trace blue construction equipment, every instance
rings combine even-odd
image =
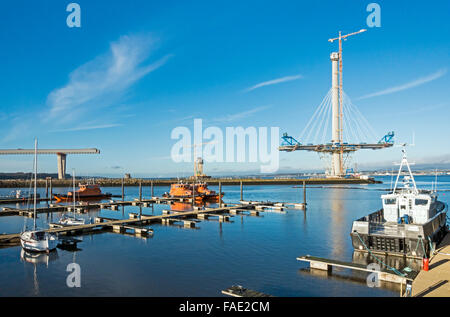
[[[287,133],[283,133],[282,140],[283,138],[282,146],[297,145],[301,145],[301,143],[291,136],[290,137]]]
[[[394,135],[394,131],[390,131],[392,132],[388,132],[378,143],[379,144],[390,144],[394,143],[394,139],[393,141]]]

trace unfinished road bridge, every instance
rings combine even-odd
[[[38,155],[46,155],[57,154],[58,179],[64,179],[66,172],[66,159],[68,154],[72,155],[75,154],[100,154],[100,150],[93,148],[88,148],[84,149],[38,149],[37,152]],[[35,149],[4,149],[0,151],[0,155],[35,155]]]
[[[380,139],[371,127],[369,123],[350,99],[343,90],[342,59],[342,41],[349,37],[367,31],[363,29],[359,31],[344,35],[340,32],[337,38],[329,39],[330,42],[339,41],[339,51],[331,53],[330,58],[332,65],[332,86],[312,117],[303,130],[298,140],[284,132],[282,137],[283,141],[278,150],[288,152],[301,150],[306,151],[313,151],[319,153],[322,159],[326,159],[329,163],[326,169],[329,176],[338,178],[346,176],[347,172],[346,165],[348,159],[351,154],[358,150],[365,149],[370,149],[374,150],[387,148],[393,146],[394,132],[388,132],[385,136]],[[331,117],[331,142],[325,140],[330,140],[328,129],[330,119]],[[344,127],[346,132],[344,137]],[[372,139],[372,143],[367,141]]]

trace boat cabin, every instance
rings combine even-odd
[[[436,211],[435,204],[437,197],[435,193],[431,193],[428,191],[422,191],[418,192],[401,190],[399,191],[381,196],[383,205],[383,211],[385,222],[424,224],[435,215]]]

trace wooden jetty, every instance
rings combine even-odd
[[[221,291],[222,294],[234,297],[274,297],[274,296],[266,294],[252,290],[244,288],[243,287],[239,285],[235,285]]]
[[[222,213],[226,213],[231,209],[237,207],[233,206],[225,206],[227,207],[215,208],[211,208],[166,214],[151,216],[141,215],[138,220],[134,216],[127,219],[115,219],[103,217],[96,217],[94,223],[74,226],[62,226],[58,224],[50,224],[51,228],[45,231],[52,233],[65,235],[68,234],[81,234],[97,230],[115,228],[120,231],[120,228],[128,229],[133,228],[137,234],[138,230],[136,226],[150,225],[148,224],[155,223],[170,224],[180,221],[184,223],[184,227],[195,227],[196,221],[188,219],[186,218],[197,218],[197,215],[202,214],[207,214],[212,216],[227,217]],[[0,244],[10,245],[19,242],[20,237],[20,233],[14,234],[4,234],[0,235]]]
[[[370,269],[366,265],[350,262],[346,262],[307,255],[296,258],[300,261],[309,262],[311,269],[317,269],[326,271],[331,274],[332,268],[335,267],[346,269],[361,271],[369,273],[378,273],[378,279],[382,281],[390,282],[395,283],[400,283],[402,286],[408,282],[412,282],[419,272],[414,271],[408,272],[401,272],[405,276],[401,276],[390,270],[386,268],[382,268],[378,271]]]
[[[185,211],[163,210],[162,215],[142,215],[135,213],[129,213],[129,219],[117,219],[97,216],[94,220],[94,223],[72,226],[65,226],[55,223],[50,223],[47,232],[62,235],[72,235],[85,234],[101,230],[109,230],[119,233],[132,233],[136,235],[149,235],[153,233],[153,229],[143,227],[155,223],[159,223],[165,225],[174,225],[181,222],[183,228],[197,228],[197,223],[201,220],[205,220],[209,219],[221,222],[229,222],[231,217],[239,213],[251,216],[259,216],[260,212],[267,211],[274,208],[278,210],[287,205],[287,203],[248,201],[241,201],[241,204],[222,204],[222,206],[217,208],[208,208],[193,206],[193,210],[189,211]],[[153,197],[150,199],[145,199],[129,201],[114,201],[77,205],[74,212],[82,213],[93,209],[106,209],[117,210],[121,206],[135,206],[148,207],[153,204],[170,204],[181,201],[186,203],[186,199],[180,198]],[[33,212],[27,209],[2,208],[4,210],[0,212],[0,216],[11,216],[16,215],[29,217],[33,217]],[[37,208],[37,213],[47,213],[68,211],[73,209],[73,206],[63,205],[55,205],[51,204],[47,207],[43,207]],[[5,246],[17,245],[20,238],[20,233],[12,234],[0,234],[0,245]]]
[[[25,204],[29,201],[33,202],[33,197],[25,198],[16,198],[12,197],[10,198],[6,198],[0,199],[0,204]],[[37,197],[36,198],[37,202],[44,202],[52,200],[49,198],[43,197],[45,198]]]
[[[92,209],[105,209],[118,210],[118,207],[123,206],[136,206],[149,207],[153,204],[170,204],[174,202],[179,202],[181,198],[174,198],[156,197],[149,199],[144,199],[140,201],[116,201],[112,200],[108,202],[90,203],[87,204],[83,203],[78,203],[75,208],[75,212],[80,213],[85,213]],[[33,217],[33,213],[32,209],[20,209],[9,207],[3,207],[0,212],[0,216],[20,216]],[[43,207],[39,207],[35,210],[37,214],[46,213],[60,212],[67,211],[73,211],[74,207],[70,205],[49,204],[49,206]],[[190,202],[190,199],[181,199],[181,202]]]
[[[283,211],[286,209],[305,209],[306,205],[306,203],[294,203],[284,202],[256,201],[248,201],[242,200],[239,202],[243,205],[252,205],[256,206],[255,208],[259,210],[269,209],[274,210]]]
[[[430,259],[429,266],[429,271],[421,271],[413,282],[412,287],[412,297],[450,297],[450,234],[448,232],[437,248],[434,256]]]

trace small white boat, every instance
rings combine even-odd
[[[20,239],[22,248],[27,251],[36,252],[49,252],[56,249],[57,243],[57,237],[43,230],[36,230],[36,202],[37,172],[37,138],[35,141],[34,174],[34,192],[33,199],[34,197],[33,219],[34,221],[33,226],[33,230],[28,231],[24,231],[21,235]]]
[[[76,206],[76,195],[74,195],[73,204],[73,211],[74,209],[73,215],[68,215],[66,214],[59,220],[59,224],[66,226],[73,226],[84,225],[87,221],[83,218],[77,218],[75,214]],[[73,192],[75,192],[75,172],[73,169]]]
[[[66,226],[71,226],[84,225],[86,222],[86,220],[82,218],[76,218],[75,216],[65,215],[59,221],[60,224]]]
[[[55,249],[57,245],[58,241],[56,236],[48,233],[49,232],[36,230],[37,231],[26,231],[21,234],[21,244],[23,249],[27,251],[36,252],[49,252]]]

